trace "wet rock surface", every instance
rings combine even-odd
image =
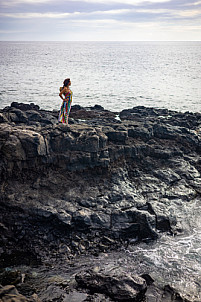
[[[73,105],[69,125],[57,124],[58,113],[41,110],[37,105],[31,104],[12,103],[10,107],[0,110],[0,178],[1,182],[0,213],[0,257],[3,276],[7,267],[22,265],[30,267],[39,266],[43,267],[46,263],[53,263],[55,271],[59,262],[64,261],[75,265],[78,257],[91,254],[95,257],[101,253],[111,252],[133,244],[155,240],[164,232],[176,236],[190,230],[192,225],[185,222],[185,213],[192,203],[200,203],[201,185],[201,162],[200,158],[201,148],[201,113],[181,113],[160,109],[137,107],[117,113],[110,112],[98,105],[88,108]],[[157,287],[149,286],[146,292],[142,289],[143,295],[130,293],[126,279],[117,282],[113,289],[107,289],[108,273],[101,275],[101,285],[93,284],[100,275],[88,275],[79,268],[75,272],[72,283],[65,281],[49,283],[45,290],[30,277],[31,283],[21,282],[18,290],[28,298],[34,293],[43,301],[119,301],[116,292],[122,291],[126,301],[140,301],[152,296]],[[171,301],[184,301],[175,294],[166,292],[166,296],[172,295]],[[0,278],[2,286],[13,284],[5,279]],[[90,285],[84,282],[84,276],[92,279]],[[82,289],[77,290],[76,278]],[[158,301],[166,301],[158,295]],[[51,300],[50,293],[54,293],[55,297]],[[162,289],[161,297],[166,290]],[[35,284],[33,289],[31,284]]]

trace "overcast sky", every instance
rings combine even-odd
[[[139,0],[0,0],[0,40],[5,41],[98,41],[197,41],[201,41],[201,0],[151,0],[147,1]]]

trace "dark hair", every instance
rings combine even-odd
[[[70,78],[66,78],[68,79],[65,79],[63,83],[63,87],[67,87],[70,81]]]

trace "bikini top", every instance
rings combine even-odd
[[[66,93],[64,93],[65,99],[66,99],[70,96],[71,98],[73,93],[71,90]],[[63,90],[63,87],[61,87],[59,88],[60,92]]]
[[[66,100],[67,99],[72,99],[72,94],[73,94],[71,90],[69,91],[68,92],[64,94]]]

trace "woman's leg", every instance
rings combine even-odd
[[[66,112],[65,121],[68,125],[68,120],[70,112],[71,106],[71,100],[69,100],[66,105]]]
[[[64,109],[64,104],[62,104],[60,110],[58,121],[63,123],[64,121],[64,111],[65,107]]]

